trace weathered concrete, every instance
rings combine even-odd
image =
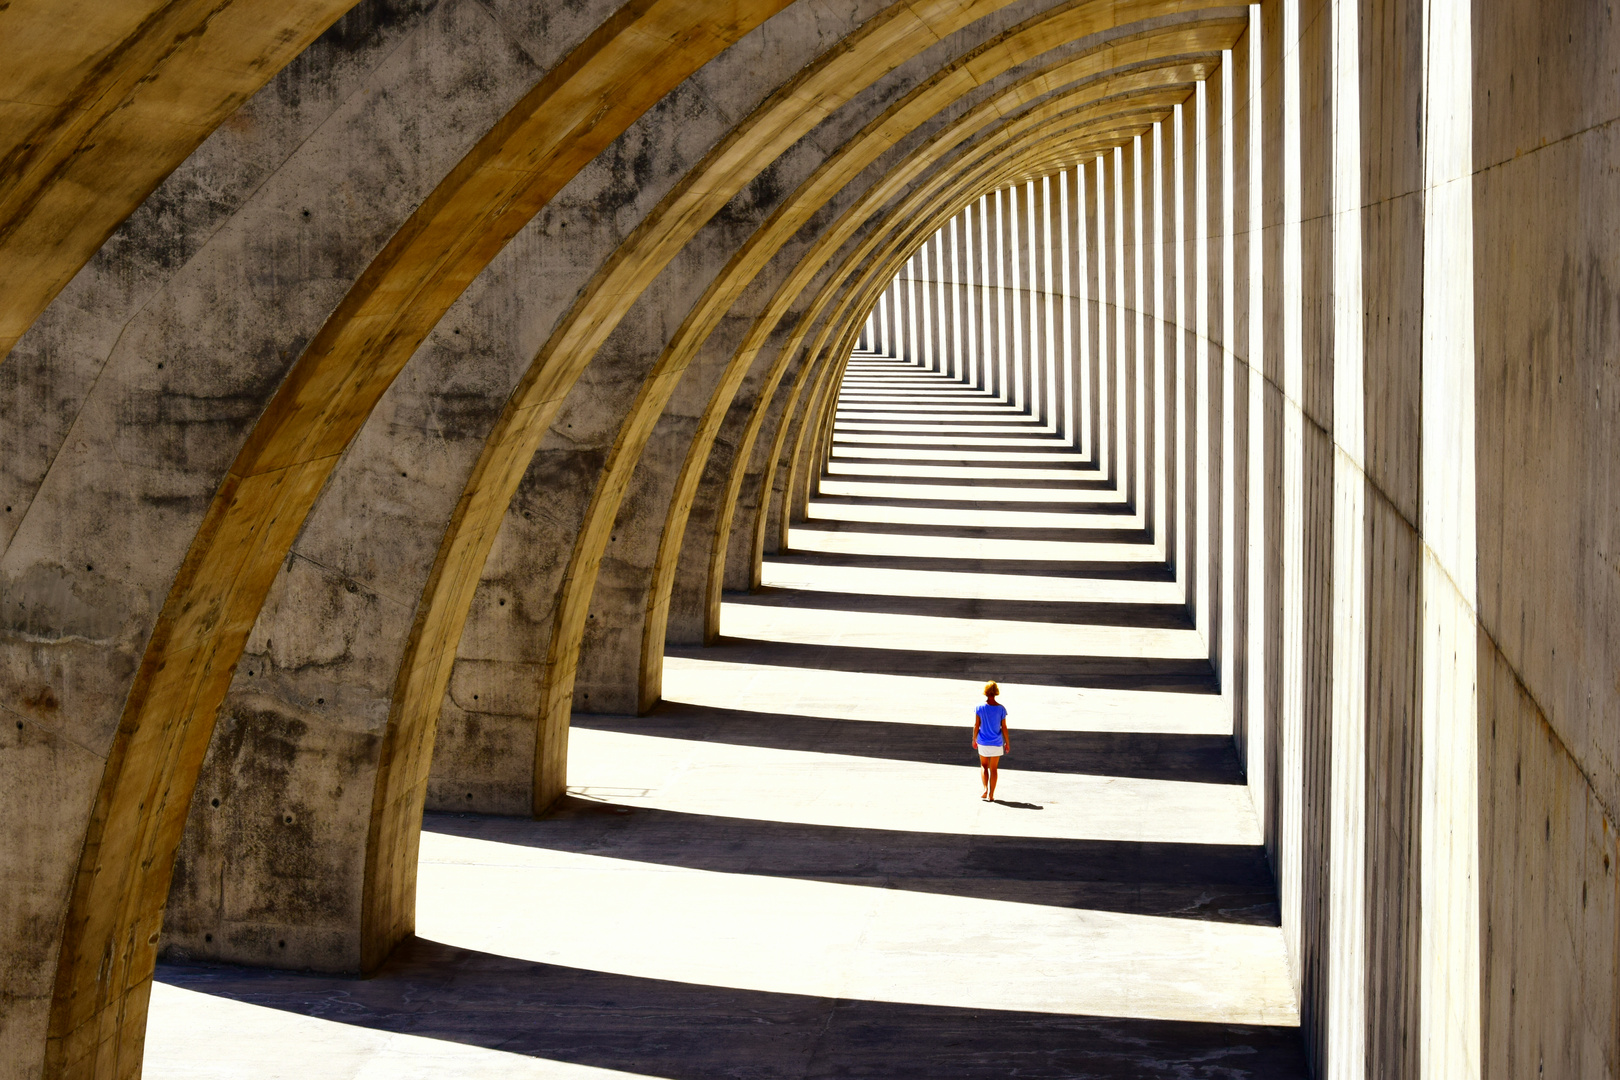
[[[7,654],[9,697],[46,704],[40,764],[22,772],[58,798],[56,844],[32,851],[42,870],[18,869],[15,932],[29,1023],[6,1030],[28,1047],[44,1018],[55,943],[68,935],[58,964],[53,1069],[135,1069],[146,981],[189,794],[218,703],[250,625],[272,577],[335,455],[298,435],[312,424],[340,444],[366,412],[341,394],[303,398],[280,382],[297,357],[369,262],[501,112],[502,101],[483,80],[507,64],[539,71],[483,8],[452,5],[432,13],[426,33],[465,44],[375,52],[380,68],[370,85],[359,85],[208,243],[216,255],[199,254],[125,326],[67,436],[74,453],[55,456],[3,557],[8,612],[28,611]],[[78,605],[70,592],[27,586],[33,565],[86,567],[114,588],[112,628],[67,619],[60,604]],[[95,683],[76,688],[25,627],[37,624],[62,655],[102,646],[105,658],[72,662]],[[232,287],[285,257],[300,270],[251,290]],[[308,457],[302,470],[257,469],[277,463],[281,440]],[[587,67],[559,89],[577,94],[612,72]],[[94,505],[99,527],[65,526],[61,516]],[[298,370],[317,383],[333,351],[319,351]],[[279,391],[286,406],[271,409],[244,451],[249,423]],[[110,979],[98,934],[122,940]],[[18,424],[33,425],[26,394],[5,405]],[[170,399],[228,403],[226,411],[166,407]],[[350,391],[381,393],[386,364]],[[162,799],[150,800],[147,785],[177,767]],[[55,736],[80,749],[77,764],[49,748]],[[80,853],[86,861],[65,923],[64,910]],[[632,22],[622,40],[657,51]],[[7,784],[8,795],[34,804],[31,786]],[[27,1069],[38,1049],[6,1054]],[[48,863],[55,881],[30,887]],[[129,1021],[98,1027],[100,1011]],[[398,107],[413,121],[400,139]],[[128,461],[150,481],[130,483]],[[407,247],[423,234],[394,234]],[[232,467],[240,477],[216,491]],[[338,75],[350,69],[339,48]],[[542,99],[560,86],[540,84]]]
[[[365,981],[191,966],[165,968],[154,1007],[151,1071],[195,1076],[228,1059],[243,1076],[293,1060],[312,1076],[352,1075],[385,1063],[393,1075],[605,1069],[673,1077],[744,1068],[764,1075],[815,1076],[855,1071],[989,1077],[1013,1068],[1107,1076],[1171,1076],[1215,1062],[1232,1075],[1303,1076],[1270,880],[1215,694],[1063,686],[1084,662],[1073,649],[1173,654],[1202,647],[1177,606],[1151,601],[1166,581],[1109,581],[1073,573],[1058,559],[1039,600],[1022,600],[1029,578],[989,573],[967,553],[943,561],[918,558],[930,542],[962,543],[968,533],[1031,550],[1073,548],[1111,492],[1073,489],[1069,475],[1094,476],[1076,452],[1030,453],[1054,440],[1027,432],[976,455],[977,467],[1008,467],[1026,480],[958,479],[955,519],[921,523],[937,481],[904,475],[915,460],[884,446],[849,445],[832,464],[873,464],[884,494],[818,499],[792,556],[769,563],[766,594],[726,604],[727,645],[672,655],[670,701],[646,718],[575,716],[571,797],[542,821],[434,814],[425,822],[420,939]],[[1019,718],[1000,805],[981,804],[957,715],[975,688],[962,672],[1019,649],[1034,634],[1052,651],[1007,691]],[[992,405],[984,414],[917,415],[947,431],[928,460],[944,473],[961,471],[949,429],[983,423],[1017,432]],[[1036,484],[1083,499],[1040,514],[1047,539],[1030,538],[1028,501],[1003,502]],[[861,377],[904,392],[929,376],[890,363],[864,366]],[[888,565],[887,594],[850,593],[866,566]],[[229,1016],[231,1021],[181,1038],[182,1017]],[[839,564],[837,548],[854,539],[878,553]],[[879,654],[908,672],[839,658],[858,651]],[[870,439],[873,420],[844,435]]]
[[[1094,467],[1165,570],[1201,662],[1212,664],[1280,896],[1280,919],[1310,1060],[1323,1076],[1602,1075],[1616,1070],[1616,806],[1613,449],[1610,184],[1616,29],[1606,13],[1445,0],[1426,5],[1272,0],[1246,12],[1164,0],[830,5],[815,3],[363,3],[275,74],[342,5],[105,5],[46,27],[30,4],[0,14],[30,47],[12,71],[0,245],[8,358],[0,367],[0,707],[6,715],[0,806],[23,840],[2,860],[4,1074],[129,1075],[137,1070],[149,966],[165,916],[173,953],[347,970],[372,966],[412,926],[420,805],[533,808],[561,789],[570,712],[644,709],[660,695],[664,639],[714,640],[725,589],[755,586],[765,554],[792,550],[816,494],[871,481],[872,461],[844,456],[840,422],[903,426],[867,448],[957,477],[983,459],[922,464],[937,432],[906,424],[886,382],[848,364],[874,347],[930,370],[935,402],[1008,410]],[[839,518],[829,556],[859,558],[872,523]],[[190,834],[169,905],[170,865],[187,819]],[[893,615],[867,605],[855,622],[876,633]],[[976,533],[952,538],[988,553],[1009,540]]]

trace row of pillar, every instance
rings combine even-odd
[[[1092,429],[1080,406],[1089,397],[1084,361],[1075,354],[1080,300],[1075,275],[1080,263],[1080,222],[1073,209],[1078,172],[1071,170],[997,190],[974,200],[925,241],[905,263],[866,318],[856,347],[895,357],[956,380],[1027,415],[1067,445],[1087,450]]]
[[[1513,670],[1479,620],[1476,528],[1475,162],[1471,141],[1476,100],[1470,0],[1438,0],[1426,5],[1279,0],[1250,8],[1250,28],[1182,106],[1129,143],[1064,172],[981,197],[912,255],[865,322],[862,345],[979,387],[1050,423],[1120,485],[1173,572],[1217,674],[1279,889],[1281,914],[1308,1050],[1318,1075],[1331,1078],[1507,1075],[1486,1065],[1487,1048],[1513,1045],[1488,1025],[1557,1025],[1544,1004],[1486,990],[1506,983],[1513,948],[1482,931],[1482,913],[1502,908],[1518,860],[1521,807],[1481,804],[1497,740],[1509,714],[1481,700],[1479,664]],[[1575,973],[1547,969],[1535,977],[1548,994]],[[1580,842],[1614,844],[1606,819]],[[1492,853],[1503,877],[1482,881],[1482,853]],[[1554,944],[1568,966],[1586,963],[1565,944]],[[1604,910],[1617,910],[1611,877]]]

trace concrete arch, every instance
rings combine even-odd
[[[0,140],[0,352],[0,363],[56,295],[154,188],[226,118],[353,5],[357,0],[192,0],[184,3],[134,2],[73,5],[13,2],[0,11],[0,36],[13,45],[0,90],[6,109],[5,137]]]
[[[573,601],[560,604],[557,611],[574,613],[573,625],[560,624],[551,641],[565,652],[548,663],[548,671],[567,672],[578,663],[583,614],[595,584],[594,566],[599,564],[621,495],[651,433],[651,418],[662,412],[682,372],[718,322],[719,316],[756,277],[771,251],[792,232],[833,180],[801,188],[812,206],[777,216],[752,237],[705,294],[706,314],[695,308],[667,347],[647,385],[657,390],[639,399],[624,426],[614,452],[600,482],[599,493],[580,531],[573,564],[585,567],[585,574],[570,570],[563,591],[579,594]],[[851,230],[860,226],[862,216],[852,211],[822,233],[776,296],[774,317],[768,313],[755,321],[751,340],[740,346],[711,397],[676,481],[648,588],[639,662],[632,668],[632,658],[619,653],[602,661],[603,669],[640,671],[636,699],[643,710],[656,699],[669,595],[688,509],[711,444],[732,394],[786,305]],[[1020,98],[1052,85],[1045,75],[1037,73],[977,105],[963,118],[932,138],[928,146],[950,145],[1020,102]],[[1127,60],[1137,48],[1147,55],[1168,45],[1180,49],[1197,42],[1202,31],[1184,27],[1170,31],[1147,32],[1127,44],[1106,43],[1084,57],[1058,65],[1069,71],[1088,71],[1109,60]],[[564,723],[572,694],[572,679],[559,683],[548,680],[549,694],[542,692],[543,728]],[[863,204],[894,189],[902,179],[931,163],[931,155],[919,150],[908,158],[906,168],[890,173],[862,198]],[[864,166],[858,139],[843,150],[856,160],[837,163],[847,176]],[[866,130],[875,132],[891,124],[886,116],[873,122]]]
[[[415,647],[409,665],[422,671],[403,677],[396,711],[430,725],[442,707],[459,636],[491,543],[524,471],[568,387],[645,286],[674,253],[673,232],[654,232],[650,225],[642,227],[658,241],[632,239],[624,249],[628,253],[645,244],[639,255],[617,255],[600,280],[587,289],[536,359],[531,380],[515,397],[465,490],[462,512],[447,532],[440,556],[442,565],[460,567],[453,581],[421,601],[426,626],[441,627]],[[598,512],[581,525],[574,563],[578,579],[555,606],[542,688],[541,714],[550,717],[536,746],[535,805],[543,808],[561,791],[562,742],[566,727],[559,719],[567,711],[579,636],[588,613],[592,552],[599,553],[607,542],[614,515]],[[1107,25],[1112,12],[1089,1],[1063,5],[1055,14],[1035,17],[972,53],[970,62],[953,67],[950,82],[936,77],[914,95],[930,108],[912,107],[925,116],[952,98],[948,91],[977,85],[988,55],[1009,66],[1016,60],[1038,55],[1078,28]],[[683,229],[699,224],[687,210],[671,210],[665,220],[679,220]],[[885,121],[885,130],[902,130],[915,119],[900,111],[900,120]],[[780,144],[759,147],[761,168],[770,151],[780,152]],[[619,467],[626,478],[636,459],[632,453]],[[919,35],[914,48],[930,43]],[[657,420],[652,410],[641,424]],[[728,169],[737,167],[729,157],[723,163]],[[1131,9],[1151,12],[1151,5]]]
[[[421,321],[434,302],[447,307],[475,268],[571,175],[672,86],[782,4],[740,6],[729,21],[717,20],[710,6],[655,1],[621,9],[535,87],[422,204],[379,256],[288,375],[219,487],[154,628],[128,696],[96,803],[68,908],[51,1015],[47,1069],[73,1075],[133,1069],[172,859],[214,715],[268,586],[324,480],[372,405],[430,325]],[[647,74],[632,95],[618,87],[626,69]],[[398,929],[398,918],[375,918],[381,939]]]
[[[787,469],[778,517],[781,549],[786,549],[789,515],[802,512],[817,471],[811,466],[824,456],[838,379],[864,314],[914,247],[957,212],[973,195],[965,188],[936,198],[932,213],[925,217],[916,210],[900,220],[917,225],[893,237],[887,251],[845,294],[826,320],[821,334],[807,354],[815,360],[814,370],[808,365],[803,375],[814,383],[809,399],[801,399],[804,413],[794,427],[792,446],[781,455]],[[1028,163],[1013,163],[979,190],[992,190],[1027,176],[1049,170],[1092,151],[1113,146],[1140,133],[1141,124],[1130,124],[1121,128],[1086,134],[1073,146],[1054,149],[1049,156],[1041,156],[1046,146],[1032,154]],[[786,423],[779,430],[784,437],[790,425]],[[762,513],[761,523],[769,519]]]
[[[738,125],[830,45],[843,50],[888,0],[797,3],[656,100],[680,147],[639,158],[651,121],[587,154],[595,129],[563,134],[585,164],[483,271],[469,252],[500,233],[501,205],[470,232],[455,214],[416,216],[469,152],[621,0],[366,0],[346,18],[383,29],[340,64],[341,30],[263,80],[323,19],[315,0],[18,4],[0,12],[15,51],[0,206],[0,275],[35,268],[0,304],[0,544],[0,808],[12,842],[0,864],[0,1075],[134,1074],[167,845],[223,681],[274,706],[247,718],[291,727],[245,749],[244,787],[273,770],[257,749],[277,744],[331,765],[370,853],[365,904],[311,902],[348,943],[405,925],[415,780],[452,697],[423,693],[421,725],[382,737],[439,541],[504,399],[593,274],[626,290],[594,310],[620,322],[595,348],[589,328],[569,328],[586,367],[540,438],[514,502],[484,507],[494,554],[443,570],[499,585],[500,535],[546,481],[573,477],[552,532],[513,530],[528,566],[549,558],[535,650],[594,689],[586,663],[637,654],[637,695],[654,686],[659,609],[686,635],[714,588],[746,576],[833,475],[934,455],[853,416],[897,387],[932,406],[983,403],[1115,511],[1185,638],[1211,726],[1247,767],[1222,774],[1278,881],[1270,1002],[1296,1006],[1308,1067],[1337,1076],[1506,1076],[1531,1059],[1562,1076],[1602,1072],[1616,1060],[1616,716],[1613,401],[1616,157],[1607,84],[1620,37],[1602,12],[1442,0],[1429,6],[1265,0],[1219,70],[1167,116],[1186,55],[1111,70],[1096,102],[1062,78],[905,175],[909,153],[1075,41],[1059,33],[1019,71],[940,71],[1038,12],[1079,20],[1084,3],[997,4],[770,155],[767,134]],[[1042,187],[1074,193],[1075,344],[1084,358],[1085,445],[1060,447],[1037,303],[1052,303]],[[924,82],[943,102],[841,182],[792,234],[769,235],[771,214],[865,122]],[[985,392],[946,390],[966,355],[949,317],[958,286],[978,286],[1009,353]],[[861,356],[863,317],[901,266],[919,346],[893,366]],[[684,206],[701,217],[731,184],[734,196],[697,230],[658,208],[654,238],[625,236],[719,144],[736,152]],[[365,586],[354,562],[316,565],[346,540],[410,571],[324,623],[315,606]],[[256,661],[304,627],[331,628],[260,692],[230,650]],[[973,216],[1004,277],[972,279],[941,259]],[[573,635],[557,613],[633,598],[620,637]],[[229,478],[234,462],[281,424],[283,480]],[[275,856],[331,860],[301,817],[275,814]],[[553,53],[500,24],[587,8]],[[322,714],[297,699],[329,645],[341,694]],[[320,382],[308,346],[347,302],[329,337],[360,344]],[[202,141],[84,262],[90,237],[171,166],[188,138]],[[1111,8],[1156,31],[1210,10],[1148,3]],[[391,606],[386,643],[350,655],[364,605]],[[796,716],[759,693],[724,720],[743,739],[756,718]],[[897,499],[819,504],[810,520],[881,516]],[[706,713],[671,711],[642,730],[693,733]],[[597,391],[597,426],[547,460]],[[448,199],[470,215],[513,174]],[[781,102],[782,138],[821,104]],[[616,530],[642,544],[631,558],[599,544]],[[16,314],[61,289],[24,333]],[[264,85],[210,133],[222,103]],[[601,745],[644,738],[604,721]],[[257,904],[276,891],[259,878],[237,896]],[[532,838],[565,821],[499,826]],[[469,647],[447,621],[440,652]],[[432,424],[456,431],[433,460]]]
[[[838,355],[838,348],[825,348],[841,320],[857,321],[863,300],[851,300],[857,293],[853,287],[823,326],[807,354],[816,365],[815,388],[806,406],[819,418],[799,424],[793,448],[784,452],[782,442],[794,421],[791,406],[778,426],[777,441],[767,459],[766,471],[775,472],[779,460],[788,462],[789,477],[785,498],[803,500],[803,489],[796,479],[803,474],[804,432],[821,424],[822,413],[815,402],[829,401],[826,360]],[[869,291],[875,283],[884,282],[910,254],[907,237],[914,237],[917,243],[932,230],[932,226],[920,225],[909,232],[889,239],[883,253],[874,259],[870,247],[852,254],[846,265],[865,265],[871,268],[864,278]],[[968,200],[973,182],[981,185],[980,190],[993,189],[1011,175],[1004,172],[991,179],[973,178],[965,187],[958,177],[958,190],[934,197],[933,216],[926,220],[936,223],[954,214],[947,201],[952,198]],[[890,213],[890,220],[909,223],[920,219],[927,211],[921,194],[911,203]],[[1131,125],[1116,131],[1099,133],[1097,147],[1112,145],[1111,140],[1125,139],[1141,130],[1141,125]],[[814,369],[807,363],[790,397],[792,402],[798,403]],[[756,521],[755,556],[762,550],[763,533],[769,519],[768,512],[761,512]],[[784,507],[779,519],[782,535],[778,542],[785,545],[788,508]],[[980,166],[989,172],[996,165],[988,160]],[[945,209],[938,208],[941,201],[948,204]],[[868,299],[875,300],[875,291]]]
[[[1106,79],[1094,69],[1104,58],[1070,61],[1062,66],[1064,76],[1099,79],[1104,88],[1089,95],[1099,97],[1139,90],[1166,80],[1173,84],[1182,79],[1191,80],[1203,76],[1207,69],[1195,66],[1148,67],[1114,79]],[[747,453],[739,455],[739,464],[727,486],[726,509],[716,516],[708,576],[708,620],[711,626],[717,613],[718,597],[723,574],[721,562],[725,557],[725,539],[731,532],[732,510],[747,462]],[[1001,108],[1038,86],[1044,90],[1057,75],[1042,73],[1006,93],[1001,99],[986,103],[961,120],[951,134],[955,135],[964,127],[971,127],[974,120],[982,121],[984,111]],[[677,524],[673,517],[666,527],[665,552],[661,560],[660,580],[672,579],[676,545],[680,543],[684,521]],[[748,348],[757,349],[791,299],[785,296],[756,326],[749,340]],[[785,364],[804,337],[813,318],[812,313],[783,349],[778,364]],[[657,645],[650,638],[644,648],[643,665],[656,664]],[[763,420],[763,413],[756,409],[756,419],[751,419],[746,444],[751,445]],[[1167,44],[1160,35],[1144,35],[1145,53],[1151,54],[1154,46]],[[914,169],[926,168],[933,163],[929,155],[920,151],[911,164]],[[1037,115],[1048,115],[1076,97],[1071,96],[1037,111]],[[942,153],[951,141],[943,136],[930,146],[933,153]],[[655,603],[668,604],[666,584]],[[1176,45],[1192,45],[1175,30]],[[1089,99],[1086,91],[1077,91],[1079,101]],[[689,468],[701,469],[701,465],[694,459]],[[986,153],[999,152],[1000,145]],[[1120,57],[1126,65],[1133,61]],[[759,545],[755,542],[756,560]]]
[[[484,437],[548,328],[643,211],[735,124],[739,109],[767,97],[846,29],[800,6],[717,59],[612,147],[610,167],[597,164],[567,189],[478,282],[396,381],[329,483],[278,579],[230,693],[202,778],[210,790],[195,800],[165,926],[167,947],[187,955],[245,962],[358,968],[354,930],[366,843],[389,703],[412,626],[413,604],[430,575],[435,547]],[[231,847],[244,815],[286,812],[302,825],[236,856]],[[292,885],[246,919],[233,912],[230,889],[275,873]],[[626,191],[625,170],[655,174],[639,191]],[[233,814],[210,813],[207,796],[225,797]],[[683,137],[671,144],[668,128],[678,119]],[[274,866],[298,865],[295,877]]]

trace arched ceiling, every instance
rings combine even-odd
[[[454,480],[454,510],[420,514],[420,570],[395,584],[412,613],[387,644],[392,691],[366,784],[372,810],[353,846],[365,880],[359,927],[361,966],[373,966],[412,925],[416,840],[441,706],[490,556],[523,479],[565,405],[629,318],[673,274],[700,267],[708,284],[662,318],[663,334],[574,505],[536,710],[536,806],[554,795],[587,613],[623,501],[676,392],[728,318],[743,324],[668,476],[672,496],[645,519],[654,557],[635,658],[644,692],[655,697],[665,624],[691,508],[729,415],[744,447],[723,475],[703,588],[715,603],[735,507],[757,441],[793,473],[860,324],[885,285],[926,236],[983,194],[1063,170],[1134,139],[1171,115],[1248,26],[1247,9],[1209,0],[942,0],[873,4],[846,25],[818,10],[822,49],[738,110],[722,135],[683,158],[663,193],[576,261],[582,272],[503,285],[492,267],[520,234],[543,246],[542,215],[590,223],[593,211],[560,198],[599,173],[641,182],[621,143],[635,130],[679,142],[681,123],[656,111],[682,87],[723,67],[727,50],[748,39],[770,53],[773,17],[793,15],[791,0],[639,0],[610,11],[485,129],[463,133],[469,145],[341,283],[341,295],[269,379],[233,381],[226,331],[213,392],[234,401],[223,439],[229,465],[200,476],[210,495],[152,525],[155,555],[128,571],[127,593],[156,599],[129,605],[125,674],[76,702],[90,759],[76,781],[90,796],[72,840],[42,855],[42,921],[60,928],[48,1001],[47,1075],[130,1075],[174,860],[214,722],[256,625],[267,625],[299,534],[332,485],[370,482],[342,471],[381,402],[476,282],[555,293],[559,313],[517,375],[482,396],[476,453]],[[0,8],[0,39],[28,44],[4,78],[9,120],[0,133],[0,352],[10,351],[114,230],[243,102],[307,49],[351,5],[316,1],[78,4],[76,20],[36,0]],[[50,451],[38,476],[13,478],[17,505],[69,536],[74,478]],[[123,455],[161,463],[176,447],[136,422],[103,434]],[[34,558],[93,565],[13,543],[21,526],[9,523],[1,571],[20,581]],[[333,509],[362,545],[387,543],[379,517]],[[422,452],[426,427],[393,426],[401,460]],[[347,183],[314,160],[304,184]],[[85,384],[80,409],[119,391]],[[315,274],[314,261],[290,261],[277,275]],[[51,376],[33,362],[12,383]],[[5,422],[27,427],[18,395]]]

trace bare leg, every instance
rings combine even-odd
[[[981,798],[989,798],[991,787],[991,774],[990,759],[981,756],[981,779],[982,791]]]
[[[995,797],[995,793],[999,770],[999,761],[995,758],[989,758],[987,768],[988,774],[987,791],[989,798],[993,801]]]

